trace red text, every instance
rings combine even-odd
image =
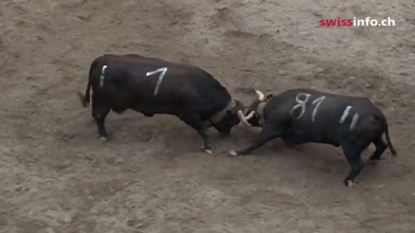
[[[321,19],[320,22],[320,26],[322,27],[326,26],[324,27],[344,26],[353,26],[353,20],[351,19],[342,19],[339,17],[336,19]]]

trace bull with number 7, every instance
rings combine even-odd
[[[78,92],[79,97],[84,107],[88,106],[90,99],[92,95],[92,115],[97,125],[98,136],[103,140],[107,140],[108,136],[105,124],[106,117],[111,110],[119,114],[129,109],[139,112],[148,117],[158,114],[175,115],[185,123],[199,133],[203,141],[202,149],[207,153],[213,153],[213,148],[211,140],[208,134],[208,127],[213,127],[223,136],[230,136],[231,129],[241,122],[236,113],[243,108],[243,104],[238,100],[232,97],[228,90],[223,86],[210,74],[202,69],[195,66],[170,62],[161,59],[141,56],[134,54],[117,55],[111,54],[106,54],[93,60],[90,67],[87,86],[85,94]]]
[[[263,145],[269,140],[280,137],[288,146],[292,146],[307,143],[315,143],[328,144],[342,148],[344,154],[351,167],[350,171],[343,181],[347,187],[352,187],[355,179],[364,167],[364,163],[361,158],[361,154],[372,142],[377,148],[370,157],[369,162],[375,163],[380,160],[383,153],[389,147],[392,155],[396,156],[396,152],[392,145],[389,135],[387,120],[381,110],[368,99],[363,97],[355,97],[326,93],[311,89],[299,88],[285,91],[278,94],[264,94],[256,89],[255,91],[258,97],[249,107],[245,113],[240,110],[238,114],[242,122],[249,126],[256,127],[262,127],[260,134],[245,148],[228,152],[232,157],[247,154]],[[386,144],[382,138],[384,133],[386,137]]]

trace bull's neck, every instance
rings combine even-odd
[[[226,113],[226,111],[231,109],[236,106],[236,101],[235,99],[231,97],[231,98],[226,107],[219,112],[214,115],[210,120],[214,123],[216,123],[218,122],[223,118]]]
[[[264,108],[267,102],[262,102],[258,105],[257,110],[257,112],[260,117],[263,117],[264,115]]]
[[[257,113],[259,117],[259,122],[261,126],[264,126],[265,124],[264,112],[264,108],[267,102],[262,102],[258,105],[257,109]]]

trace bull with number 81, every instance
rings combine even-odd
[[[392,155],[396,156],[396,152],[392,145],[389,135],[387,120],[381,110],[368,99],[363,97],[355,97],[326,93],[311,89],[298,88],[285,91],[279,94],[265,94],[255,89],[258,99],[254,100],[245,113],[240,110],[238,114],[242,122],[249,126],[256,127],[262,127],[260,134],[245,148],[228,152],[232,157],[247,154],[263,145],[268,141],[280,137],[289,146],[310,143],[330,144],[336,147],[341,147],[345,156],[351,167],[349,174],[344,178],[344,184],[348,187],[352,187],[355,179],[359,174],[364,166],[360,155],[372,142],[376,149],[369,159],[372,164],[380,160],[383,153],[389,147]],[[384,133],[386,137],[386,144],[382,138]]]

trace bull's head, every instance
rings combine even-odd
[[[234,99],[231,104],[222,113],[217,115],[220,119],[219,118],[216,122],[214,119],[215,122],[213,126],[222,136],[226,136],[230,135],[231,129],[235,126],[237,126],[240,122],[240,118],[238,117],[238,113],[239,111],[243,111],[244,107],[242,102],[237,99]]]
[[[258,90],[254,90],[258,97],[259,98],[254,100],[245,112],[241,110],[238,111],[238,116],[239,118],[245,125],[253,127],[260,127],[266,122],[263,122],[264,118],[263,117],[263,109],[265,105],[273,96],[273,94],[269,94],[265,95],[265,94]]]

